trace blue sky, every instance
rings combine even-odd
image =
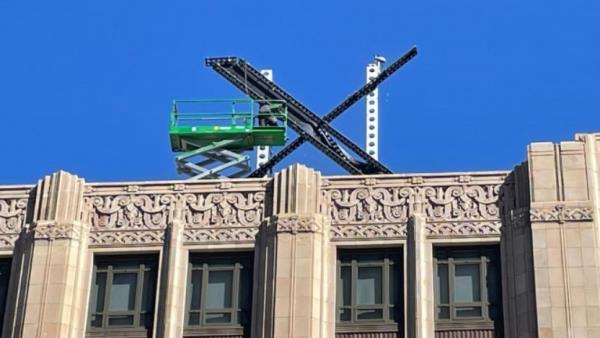
[[[257,68],[274,68],[275,81],[317,113],[324,114],[364,82],[364,67],[376,53],[394,60],[413,45],[418,45],[420,55],[381,86],[381,161],[397,173],[510,169],[525,158],[526,146],[529,142],[571,140],[576,132],[600,131],[600,2],[596,1],[343,1],[137,1],[0,1],[0,184],[29,183],[61,168],[84,177],[89,181],[168,179],[178,178],[168,140],[167,127],[171,100],[175,98],[238,98],[243,95],[202,63],[206,56],[240,55]],[[334,122],[334,126],[361,145],[364,141],[363,101]],[[283,163],[302,162],[329,174],[343,174],[342,170],[307,144]]]

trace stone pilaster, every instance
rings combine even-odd
[[[598,231],[594,214],[593,192],[597,192],[598,187],[590,180],[590,173],[594,172],[592,159],[595,153],[583,142],[561,142],[560,144],[542,143],[531,144],[529,148],[529,172],[531,187],[530,223],[531,229],[531,242],[533,249],[533,268],[535,275],[535,304],[537,311],[537,332],[539,337],[600,337],[600,269]]]
[[[188,251],[183,244],[183,233],[184,225],[178,218],[169,224],[166,235],[161,267],[160,282],[160,296],[158,304],[157,327],[156,338],[182,337],[184,325],[187,269],[189,255]]]
[[[273,179],[273,214],[261,228],[256,248],[255,281],[253,312],[253,337],[334,337],[335,327],[335,249],[329,242],[329,220],[319,212],[320,196],[320,173],[300,165],[295,165],[275,175]]]
[[[39,181],[36,190],[35,204],[30,229],[21,235],[14,259],[20,267],[19,280],[10,286],[15,295],[10,301],[16,310],[7,323],[3,337],[43,338],[83,337],[85,329],[85,313],[89,283],[88,267],[91,263],[87,254],[88,227],[83,223],[83,189],[84,181],[76,176],[60,171]]]
[[[425,217],[420,213],[415,213],[410,218],[407,227],[407,329],[408,337],[421,338],[433,338],[435,321],[434,312],[435,307],[433,287],[434,283],[432,243],[426,239],[425,232]]]

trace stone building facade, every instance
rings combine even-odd
[[[511,171],[330,177],[298,164],[263,179],[105,183],[89,183],[67,172],[57,172],[38,181],[36,185],[0,186],[0,304],[3,338],[156,337],[337,337],[341,338],[436,337],[491,337],[600,338],[600,134],[580,134],[575,141],[529,144],[527,159]]]

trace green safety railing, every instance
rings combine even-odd
[[[241,99],[205,99],[203,100],[174,100],[172,106],[170,117],[170,124],[171,128],[176,128],[182,126],[207,127],[230,126],[242,127],[249,130],[263,126],[258,125],[259,118],[264,119],[275,118],[277,122],[277,127],[282,127],[287,129],[287,107],[284,100],[263,100]],[[267,112],[261,112],[256,108],[266,104],[270,105],[274,110]],[[218,111],[218,109],[210,108],[210,106],[217,106],[221,107],[224,105],[230,105],[230,111]]]

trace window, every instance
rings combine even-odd
[[[7,297],[8,289],[10,279],[11,259],[9,258],[1,258],[0,261],[0,335],[3,328],[3,323]]]
[[[499,307],[499,284],[500,286],[498,259],[498,250],[496,246],[488,247],[448,247],[435,249],[435,268],[436,280],[435,287],[436,309],[436,322],[441,324],[448,323],[483,322],[498,321],[501,311]]]
[[[154,303],[156,289],[157,263],[156,256],[146,255],[144,256],[99,256],[95,258],[90,305],[90,315],[88,336],[113,337],[120,337],[124,335],[124,331],[130,332],[133,337],[150,337],[153,323]]]
[[[370,250],[342,250],[338,251],[337,282],[337,314],[338,332],[341,327],[348,327],[367,324],[390,324],[392,330],[397,332],[398,328],[396,321],[402,319],[402,283],[401,254],[398,253],[399,249],[381,249],[376,251]]]
[[[196,336],[201,335],[236,334],[240,335],[249,334],[249,328],[251,312],[251,300],[253,253],[220,254],[191,254],[190,261],[188,279],[187,310],[186,319],[186,334]]]

